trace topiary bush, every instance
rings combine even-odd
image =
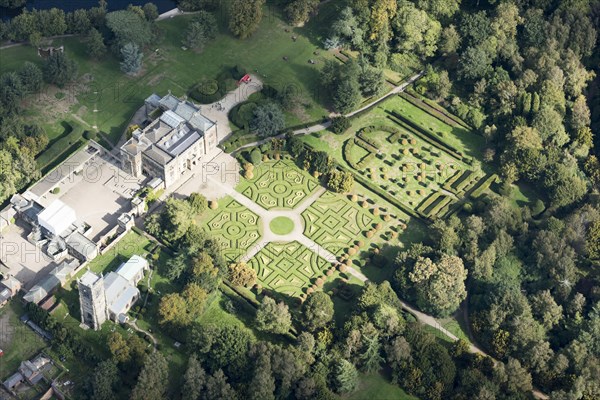
[[[229,113],[228,117],[231,122],[238,127],[242,129],[250,129],[250,124],[252,120],[254,115],[254,111],[258,105],[256,102],[251,101],[247,101],[239,104],[232,108]]]

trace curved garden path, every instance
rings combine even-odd
[[[421,71],[414,75],[399,85],[395,86],[392,90],[384,95],[380,98],[356,110],[344,115],[345,117],[349,118],[354,116],[377,105],[392,96],[402,92],[411,84],[418,80],[424,75],[424,71]],[[331,120],[329,120],[324,122],[316,124],[306,128],[298,129],[292,132],[293,135],[306,135],[322,131],[330,127],[331,125]],[[286,134],[281,134],[276,136],[264,139],[243,145],[232,152],[236,152],[246,148],[258,146],[267,142],[275,138],[284,138]]]

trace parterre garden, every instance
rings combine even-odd
[[[250,247],[260,239],[259,217],[254,213],[236,201],[232,200],[224,206],[222,211],[220,212],[206,224],[206,227],[220,245],[224,256],[230,261],[236,261],[239,257],[243,256]]]
[[[305,298],[306,294],[323,287],[327,281],[338,278],[348,267],[361,268],[364,264],[352,260],[360,254],[360,249],[372,251],[381,243],[394,238],[405,228],[409,218],[401,212],[395,212],[388,204],[373,196],[355,190],[351,196],[326,191],[313,201],[308,199],[321,187],[317,179],[297,166],[288,155],[280,156],[275,160],[266,159],[252,170],[253,174],[248,178],[245,169],[236,190],[275,216],[268,226],[263,226],[259,215],[229,197],[219,201],[219,208],[210,212],[210,216],[202,224],[221,245],[225,256],[231,263],[247,258],[247,264],[257,272],[257,280],[260,287],[291,297]],[[260,239],[264,229],[279,235],[289,234],[293,229],[293,222],[286,217],[277,216],[277,210],[296,210],[304,222],[304,236],[315,243],[315,248],[307,247],[292,238],[288,241],[263,243]],[[318,245],[338,258],[333,265],[328,258],[318,254]],[[264,246],[257,250],[252,246]],[[363,251],[362,257],[369,252]]]
[[[329,251],[339,256],[358,238],[364,238],[370,230],[375,228],[376,217],[368,210],[342,196],[330,192],[326,192],[306,210],[302,214],[305,225],[304,234]]]
[[[316,281],[320,275],[326,272],[330,266],[328,262],[312,250],[297,242],[280,243],[270,242],[250,260],[249,264],[257,273],[258,282],[262,285],[283,294],[295,297],[300,296],[306,288]]]
[[[268,210],[276,208],[281,209],[293,209],[307,197],[318,188],[319,184],[317,180],[312,177],[308,173],[297,168],[291,160],[281,160],[277,161],[270,161],[260,164],[253,172],[254,176],[250,179],[246,178],[242,180],[237,190],[262,207]]]
[[[403,210],[413,215],[426,218],[444,218],[451,210],[452,206],[468,195],[475,197],[488,187],[496,177],[483,171],[478,160],[483,138],[472,133],[466,124],[440,107],[432,105],[413,95],[403,93],[393,97],[354,121],[351,128],[342,135],[327,134],[304,138],[308,143],[319,150],[325,150],[337,156],[338,161],[356,171],[359,178],[383,191],[403,206]]]

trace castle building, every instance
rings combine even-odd
[[[217,123],[202,115],[200,108],[188,101],[181,100],[170,94],[163,97],[154,94],[145,100],[145,110],[147,118],[153,120],[142,129],[137,129],[132,133],[132,137],[121,147],[121,166],[126,172],[135,177],[144,175],[162,180],[161,186],[167,188],[179,179],[188,171],[194,168],[204,157],[217,147],[219,141],[217,127]]]

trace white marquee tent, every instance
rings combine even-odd
[[[38,221],[41,226],[50,232],[55,235],[59,235],[69,228],[72,224],[76,222],[76,215],[75,211],[60,200],[56,200],[52,203],[38,215]]]

